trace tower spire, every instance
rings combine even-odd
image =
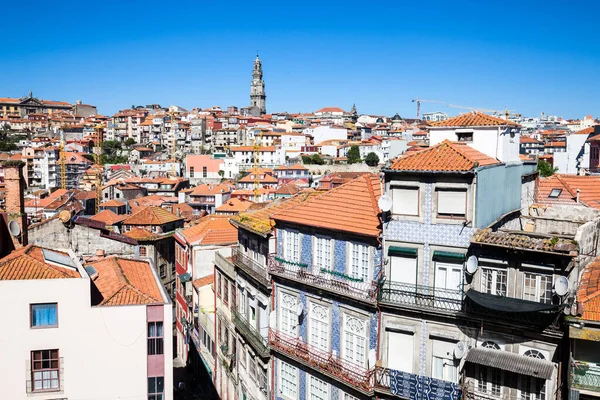
[[[262,64],[257,51],[257,55],[254,61],[254,65],[252,75],[253,78],[251,84],[251,92],[250,94],[251,106],[255,111],[256,113],[261,115],[266,113],[266,102],[265,85],[263,79]]]

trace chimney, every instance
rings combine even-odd
[[[24,209],[24,191],[25,183],[22,170],[25,162],[14,160],[7,160],[3,165],[5,184],[5,196],[7,219],[9,225],[11,221],[15,221],[19,224],[20,234],[15,236],[11,234],[11,238],[16,249],[26,246],[28,243],[27,220],[27,216]]]
[[[576,203],[578,203],[579,205],[580,199],[580,190],[578,187],[576,190]]]

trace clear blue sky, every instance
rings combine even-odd
[[[556,114],[566,117],[600,116],[600,36],[596,21],[600,8],[597,1],[484,1],[349,1],[330,3],[323,1],[279,2],[136,1],[3,1],[1,22],[5,35],[0,48],[0,97],[20,97],[31,91],[41,98],[74,102],[77,98],[98,106],[99,113],[110,114],[134,104],[176,104],[187,108],[248,104],[252,64],[257,49],[260,53],[265,75],[268,111],[312,111],[325,106],[338,106],[348,110],[355,102],[359,112],[413,117],[416,110],[411,98],[435,99],[466,106],[495,109],[507,107],[527,115]],[[441,110],[455,114],[460,111],[433,104],[423,104],[423,111]]]

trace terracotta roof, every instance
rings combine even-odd
[[[212,185],[202,184],[188,191],[190,196],[199,196],[212,195],[232,192],[229,186],[225,184]]]
[[[474,112],[470,112],[451,118],[442,121],[432,122],[431,124],[432,128],[439,127],[470,127],[493,126],[519,126],[514,122],[486,114],[481,112],[476,111]]]
[[[238,237],[237,228],[229,222],[229,217],[221,215],[208,215],[198,220],[196,225],[184,229],[179,232],[189,244],[214,245],[224,245],[238,242]]]
[[[311,196],[308,200],[289,209],[277,213],[272,217],[277,221],[316,227],[329,230],[343,231],[368,236],[378,236],[381,231],[380,213],[377,203],[380,196],[380,183],[378,175],[372,174],[365,174],[331,190],[319,195]]]
[[[280,187],[276,189],[275,194],[278,195],[292,195],[296,194],[300,192],[300,188],[293,184],[286,184],[288,185],[283,185]]]
[[[578,246],[576,242],[567,239],[555,237],[550,238],[531,235],[524,233],[515,233],[499,231],[492,231],[489,227],[479,231],[472,236],[471,243],[481,244],[507,248],[538,252],[545,252],[556,253],[568,256],[576,256],[578,252]]]
[[[254,151],[254,147],[252,146],[232,146],[231,148],[230,146],[230,151],[234,152],[239,151]],[[275,147],[273,146],[262,146],[264,147],[260,147],[259,151],[262,152],[275,152]]]
[[[103,210],[89,219],[95,221],[103,222],[107,225],[113,225],[117,223],[121,222],[129,217],[128,215],[119,215],[110,210]]]
[[[276,213],[287,209],[304,202],[309,198],[310,194],[304,194],[291,197],[292,198],[280,199],[267,204],[261,203],[254,204],[247,212],[241,213],[231,218],[232,222],[249,230],[263,234],[267,234],[273,229],[274,223],[272,216]]]
[[[183,220],[183,218],[178,217],[170,212],[162,208],[153,206],[148,206],[143,208],[123,221],[123,224],[128,225],[161,225],[180,220]]]
[[[344,113],[345,111],[340,108],[336,107],[325,107],[321,109],[320,109],[314,112],[317,113],[336,112],[340,112]]]
[[[98,305],[140,305],[160,303],[164,303],[163,297],[154,274],[152,270],[152,266],[146,261],[129,259],[112,256],[91,264],[98,273],[97,277],[93,278],[93,282],[102,296],[102,298]]]
[[[214,283],[214,274],[212,274],[201,278],[197,279],[192,282],[192,285],[197,289],[204,286],[210,285]]]
[[[566,142],[549,142],[551,143],[546,143],[544,147],[566,147]]]
[[[563,174],[555,174],[547,178],[540,178],[536,194],[536,202],[540,204],[577,204],[577,189],[579,189],[579,200],[581,204],[591,208],[600,209],[600,176],[583,176]],[[551,192],[555,190],[554,194]]]
[[[274,177],[268,174],[260,174],[259,179],[260,183],[271,184],[275,184],[279,181]],[[255,174],[251,173],[242,178],[239,182],[242,183],[250,183],[254,182],[255,178]]]
[[[253,202],[246,200],[241,199],[237,197],[233,197],[214,210],[217,212],[242,212],[247,210],[253,203]]]
[[[580,280],[577,295],[577,300],[582,306],[583,310],[581,318],[587,320],[600,322],[600,258],[594,259],[594,261],[587,265]]]
[[[498,164],[499,161],[484,154],[463,143],[453,142],[446,140],[441,143],[421,151],[414,152],[400,157],[395,160],[389,169],[399,171],[425,171],[429,172],[442,171],[452,171],[463,172],[470,171],[477,167],[482,166]]]
[[[101,207],[121,207],[125,205],[126,205],[126,203],[115,199],[101,203],[100,206]]]
[[[66,267],[62,267],[54,262],[49,261],[44,257],[44,253],[49,254],[57,254],[61,257],[66,257],[70,259],[68,253],[47,249],[33,245],[29,245],[21,249],[16,250],[0,260],[0,280],[19,280],[52,279],[75,278],[81,277],[77,269]]]
[[[581,134],[588,135],[594,133],[596,126],[592,126],[572,133],[575,134]]]
[[[520,135],[520,143],[532,143],[541,144],[542,142],[534,138],[527,136],[522,135],[521,137]]]
[[[155,234],[146,229],[138,228],[134,228],[129,231],[123,233],[123,235],[128,237],[137,241],[149,241],[154,240],[160,237],[160,235]]]

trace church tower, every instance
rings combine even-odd
[[[254,108],[258,111],[260,115],[266,114],[266,102],[265,85],[263,80],[262,65],[258,55],[254,61],[254,66],[252,75],[253,77],[251,85],[251,91],[250,96],[251,102],[250,106]]]

